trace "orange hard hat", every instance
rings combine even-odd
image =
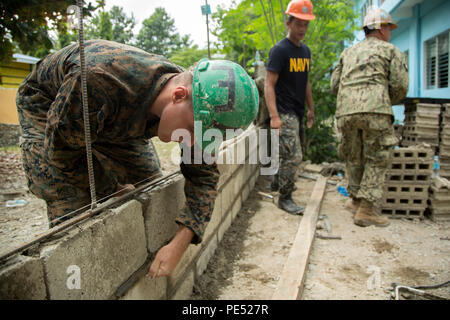
[[[313,5],[311,1],[309,0],[294,0],[289,3],[287,7],[286,14],[302,20],[313,20],[316,18],[315,17],[313,13]]]

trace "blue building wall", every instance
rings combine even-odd
[[[424,42],[441,33],[450,29],[450,1],[442,0],[441,1],[435,0],[428,0],[421,3],[417,11],[418,11],[420,17],[419,19],[421,27],[420,29],[421,51],[420,67],[419,71],[423,71],[420,77],[420,84],[418,90],[417,90],[420,97],[442,98],[450,98],[450,88],[441,88],[429,90],[426,89],[425,78],[423,74],[425,69],[425,60],[423,59],[424,53]]]

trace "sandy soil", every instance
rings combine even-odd
[[[314,240],[302,299],[368,299],[381,300],[390,298],[392,282],[410,286],[435,284],[450,280],[450,242],[440,238],[448,238],[450,234],[449,222],[433,222],[429,220],[401,220],[391,219],[391,225],[385,228],[368,227],[361,228],[353,224],[351,213],[344,209],[345,197],[338,193],[336,186],[328,185],[320,214],[326,216],[331,225],[331,234],[341,236],[342,240],[327,240],[318,238]],[[256,186],[219,246],[206,271],[196,283],[192,299],[271,299],[295,237],[301,218],[284,213],[273,204],[257,194],[258,190],[267,192],[266,186],[268,182],[267,177],[260,177]],[[298,189],[293,195],[295,200],[302,205],[306,205],[315,182],[311,180],[298,178],[297,185]],[[426,290],[429,293],[450,298],[450,286],[436,290]],[[318,222],[318,233],[327,234],[323,220]]]

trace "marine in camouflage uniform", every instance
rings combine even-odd
[[[383,195],[383,188],[390,150],[399,142],[394,133],[392,105],[398,104],[405,98],[408,88],[408,71],[404,56],[395,46],[386,41],[370,36],[361,42],[345,50],[342,54],[331,78],[331,89],[337,96],[337,107],[336,111],[337,125],[341,135],[341,139],[339,147],[339,156],[346,161],[349,194],[355,201],[364,200],[374,205],[378,205]]]
[[[163,57],[129,46],[104,40],[94,40],[85,42],[88,99],[93,159],[97,197],[102,198],[115,192],[119,184],[135,184],[149,178],[154,179],[161,176],[159,159],[150,138],[157,136],[159,119],[148,111],[166,83],[173,77],[184,70]],[[79,46],[74,43],[41,60],[33,71],[20,86],[16,99],[22,132],[21,145],[29,189],[38,197],[46,200],[51,227],[64,220],[54,220],[91,203],[85,145],[83,114],[81,98],[80,63]],[[216,165],[196,164],[181,164],[181,171],[185,178],[186,205],[177,218],[177,222],[190,228],[195,233],[192,243],[199,243],[209,220],[217,193],[216,188],[219,175]]]

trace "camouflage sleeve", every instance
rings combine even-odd
[[[176,222],[186,226],[194,232],[193,244],[197,244],[201,242],[207,225],[209,223],[214,207],[215,200],[217,195],[217,185],[219,177],[219,172],[216,164],[208,165],[204,163],[200,164],[195,164],[192,160],[191,164],[181,164],[181,171],[185,179],[185,183],[184,190],[186,198],[186,205],[176,219]]]
[[[340,80],[342,68],[342,54],[341,57],[338,62],[337,66],[335,68],[332,73],[331,78],[330,84],[332,92],[335,94],[337,94],[339,89]]]
[[[406,65],[405,57],[396,47],[393,51],[393,56],[390,64],[389,77],[389,95],[391,100],[391,104],[395,105],[401,102],[406,96],[408,89],[409,80],[407,64]]]
[[[73,173],[73,167],[77,164],[79,159],[85,158],[85,144],[84,121],[83,110],[81,98],[81,81],[80,70],[78,66],[74,66],[64,77],[63,81],[51,106],[47,114],[47,123],[45,131],[45,135],[44,146],[48,163],[63,173],[67,182],[76,185],[80,183],[80,178]],[[102,85],[94,75],[88,72],[87,79],[89,113],[91,136],[91,143],[94,144],[97,139],[98,135],[102,130],[105,119],[104,109],[106,105],[111,105],[107,95],[103,92]],[[113,185],[117,183],[117,178],[111,172],[110,179],[104,183]]]

